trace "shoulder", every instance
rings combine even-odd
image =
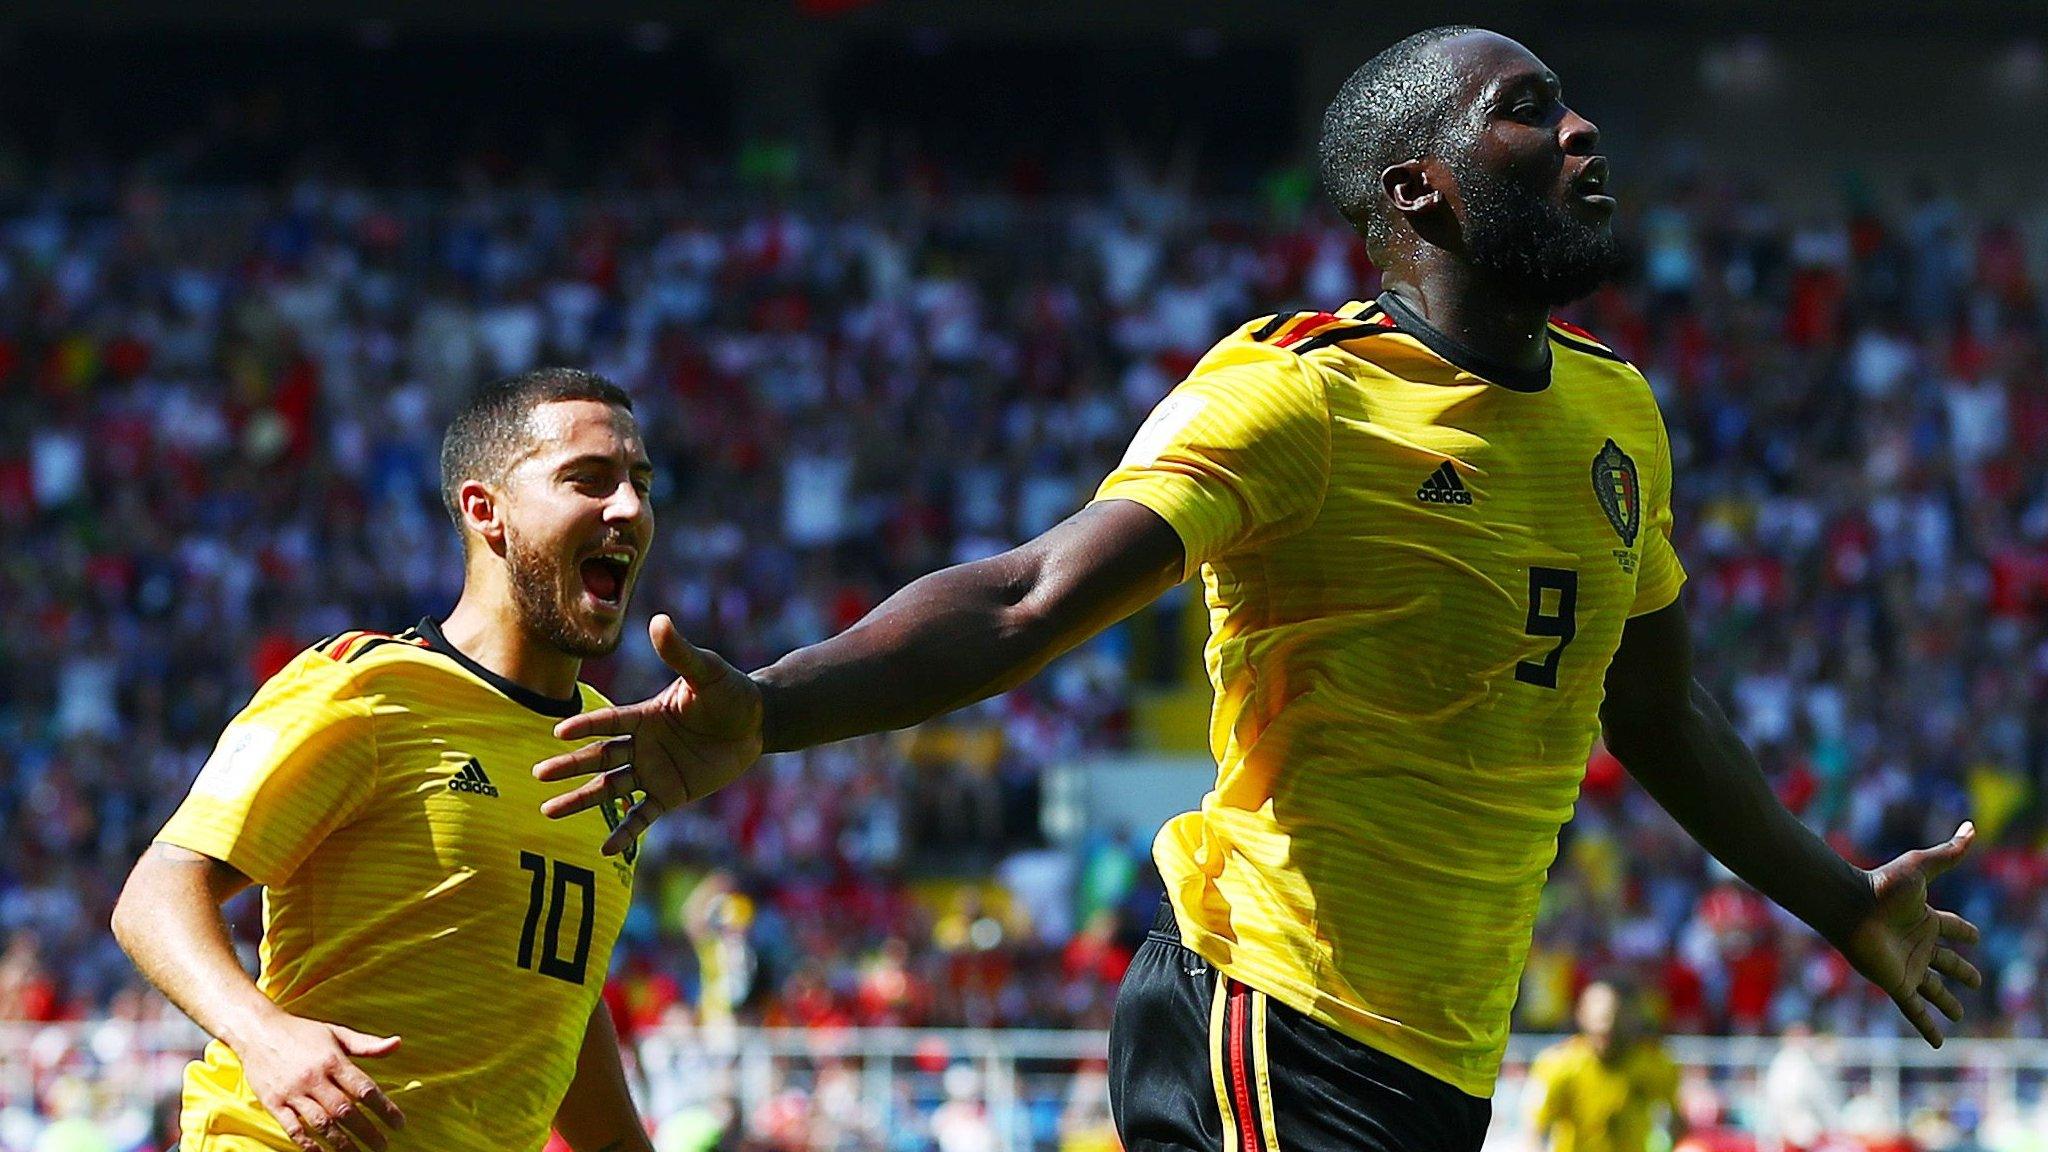
[[[1656,400],[1650,383],[1637,366],[1583,327],[1553,319],[1548,323],[1548,333],[1553,351],[1553,375],[1597,384],[1609,397],[1616,390],[1647,405],[1649,411],[1656,411]]]
[[[1332,374],[1344,374],[1330,351],[1338,348],[1359,356],[1367,338],[1393,331],[1376,304],[1351,304],[1334,312],[1305,310],[1286,311],[1253,318],[1223,338],[1202,357],[1188,376],[1191,381],[1218,374],[1226,378],[1249,377],[1257,381],[1272,381],[1283,387],[1290,382],[1308,382],[1319,387],[1328,386]]]
[[[1643,1041],[1637,1047],[1637,1059],[1645,1076],[1654,1081],[1660,1081],[1677,1076],[1679,1069],[1675,1060],[1659,1041]]]
[[[1219,348],[1234,342],[1252,345],[1301,357],[1330,348],[1394,331],[1392,323],[1378,304],[1353,302],[1335,311],[1295,310],[1260,317],[1244,325],[1224,341]]]
[[[1637,366],[1585,328],[1553,318],[1546,327],[1553,353],[1554,371],[1597,378],[1639,388],[1647,395],[1649,384]]]
[[[1569,351],[1633,367],[1627,359],[1587,329],[1553,317],[1548,323],[1548,334],[1553,346]]]
[[[400,655],[404,650],[425,651],[428,642],[411,628],[399,633],[388,633],[366,630],[351,630],[327,637],[311,646],[301,657],[318,656],[335,665],[363,664],[373,653],[396,646],[401,652],[387,653],[384,661],[372,661],[368,664],[384,663],[393,655]]]
[[[337,701],[362,698],[383,693],[407,675],[428,669],[434,660],[425,640],[410,630],[398,633],[352,630],[324,638],[303,651],[274,678],[271,684],[295,686],[305,693],[325,695]]]
[[[346,643],[365,634],[344,632],[303,650],[261,685],[230,723],[222,736],[222,749],[270,748],[281,745],[296,747],[313,742],[327,748],[327,741],[369,734],[381,690],[369,681],[367,663],[348,662]]]
[[[1541,1051],[1532,1062],[1530,1068],[1530,1077],[1547,1081],[1553,1080],[1564,1071],[1571,1061],[1571,1046],[1568,1040]]]
[[[582,701],[582,710],[586,712],[611,707],[614,703],[606,695],[587,683],[579,682],[578,687]]]

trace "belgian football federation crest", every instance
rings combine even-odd
[[[1593,461],[1591,475],[1595,494],[1610,523],[1627,547],[1634,548],[1641,524],[1641,502],[1639,477],[1636,464],[1610,437]]]

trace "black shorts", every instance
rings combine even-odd
[[[1110,1035],[1109,1070],[1112,1112],[1125,1148],[1134,1152],[1479,1152],[1490,1121],[1491,1101],[1473,1096],[1217,973],[1201,957],[1181,944],[1170,907],[1162,904],[1159,920],[1135,956],[1119,990]]]

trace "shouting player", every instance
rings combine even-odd
[[[566,721],[557,735],[614,737],[539,765],[541,779],[603,772],[546,808],[567,817],[633,787],[648,793],[611,839],[616,850],[662,812],[720,788],[760,755],[917,722],[1016,685],[1062,652],[1197,572],[1206,585],[1217,783],[1198,810],[1170,821],[1154,845],[1168,900],[1120,990],[1111,1036],[1114,1113],[1127,1146],[1142,1149],[1479,1149],[1540,890],[1598,730],[1639,782],[1718,859],[1823,934],[1934,1044],[1962,1008],[1947,980],[1975,986],[1979,975],[1954,949],[1976,929],[1926,902],[1927,883],[1964,854],[1972,831],[1867,872],[1842,860],[1783,807],[1717,705],[1695,682],[1672,535],[1670,449],[1651,391],[1638,371],[1585,332],[1550,322],[1551,308],[1592,290],[1616,265],[1612,198],[1597,128],[1564,104],[1558,78],[1516,41],[1454,26],[1415,34],[1350,76],[1325,115],[1321,150],[1326,188],[1385,273],[1378,299],[1252,321],[1217,345],[1154,412],[1088,508],[1014,551],[922,577],[844,633],[744,676],[656,617],[651,638],[680,679],[651,700]]]
[[[186,1072],[182,1128],[185,1152],[316,1149],[540,1150],[554,1126],[577,1152],[648,1150],[627,1089],[614,1030],[599,995],[632,889],[631,854],[608,860],[599,851],[618,812],[608,806],[559,823],[534,811],[553,792],[525,771],[534,760],[563,750],[551,726],[606,701],[578,680],[581,663],[616,648],[635,574],[653,532],[648,461],[625,393],[579,370],[542,369],[490,385],[453,421],[442,448],[442,494],[466,545],[465,587],[451,615],[394,636],[352,631],[317,644],[268,681],[227,729],[189,794],[132,873],[113,917],[117,937],[145,975],[216,1040]],[[261,976],[252,982],[237,962],[218,905],[253,882],[265,888]]]

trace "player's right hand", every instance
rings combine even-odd
[[[639,703],[589,711],[562,721],[553,729],[557,738],[611,737],[536,764],[533,775],[547,782],[594,774],[591,780],[542,804],[542,812],[558,819],[638,792],[643,794],[603,844],[605,854],[621,853],[662,814],[704,797],[731,782],[759,758],[763,745],[762,695],[758,684],[713,653],[689,644],[665,613],[651,620],[648,631],[655,650],[678,678],[656,695]]]
[[[403,1113],[353,1060],[387,1056],[400,1045],[400,1037],[374,1037],[337,1024],[282,1015],[272,1024],[242,1041],[236,1050],[249,1085],[295,1145],[309,1152],[321,1152],[323,1146],[336,1152],[386,1152],[389,1137],[370,1117],[395,1130],[404,1127]]]

